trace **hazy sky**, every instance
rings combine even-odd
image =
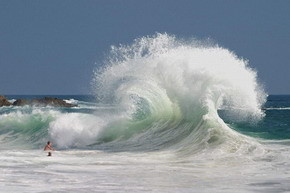
[[[255,68],[258,72],[260,82],[264,84],[269,94],[290,94],[290,1],[284,0],[236,0],[202,0],[198,1],[190,0],[49,0],[0,0],[0,94],[85,94],[90,92],[90,84],[95,63],[100,64],[104,56],[108,51],[111,45],[115,45],[131,43],[135,38],[149,35],[153,35],[157,32],[172,34],[182,38],[189,38],[194,37],[200,39],[211,38],[220,45],[233,51],[239,56],[248,59],[251,67]]]

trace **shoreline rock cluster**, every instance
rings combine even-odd
[[[45,106],[62,107],[75,107],[78,105],[68,103],[61,99],[50,97],[46,97],[38,99],[18,99],[12,103],[7,99],[4,96],[0,96],[0,107],[7,106],[23,106],[27,105],[34,106]]]

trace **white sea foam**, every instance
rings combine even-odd
[[[58,146],[60,148],[77,147],[81,147],[95,143],[100,129],[98,128],[102,128],[104,124],[104,121],[100,119],[93,115],[84,114],[76,113],[71,113],[69,114],[63,114],[59,116],[53,121],[49,125],[48,131],[50,136]]]
[[[63,101],[67,102],[65,103],[74,104],[78,104],[79,101],[75,99],[68,99]]]

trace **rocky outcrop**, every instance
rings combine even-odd
[[[22,106],[26,105],[37,106],[45,106],[62,107],[76,107],[77,105],[72,104],[68,103],[61,99],[50,97],[46,97],[39,99],[34,99],[30,100],[26,99],[17,99],[13,104],[8,101],[5,97],[1,96],[0,97],[0,107],[5,106],[12,106],[10,105],[17,106]]]
[[[9,106],[13,104],[9,102],[4,96],[0,96],[0,107],[5,106]]]
[[[61,99],[49,97],[44,97],[46,98],[38,99],[33,99],[31,102],[32,105],[41,106],[47,106],[64,107],[73,107],[78,106],[73,104],[68,103]]]

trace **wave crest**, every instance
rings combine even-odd
[[[214,141],[220,141],[224,136],[234,132],[226,126],[218,114],[218,109],[224,109],[233,121],[251,121],[261,119],[264,115],[261,107],[266,99],[266,94],[257,82],[257,73],[249,67],[248,61],[238,57],[232,52],[217,45],[212,45],[195,40],[191,41],[178,40],[175,36],[171,36],[167,34],[157,34],[151,37],[143,37],[135,40],[132,45],[122,45],[112,48],[110,56],[106,61],[105,67],[95,71],[94,88],[99,99],[104,103],[112,103],[118,107],[118,117],[105,128],[98,139],[103,141],[126,140],[125,144],[141,147],[158,148],[172,146],[187,140],[188,136],[193,135],[190,139],[194,147],[194,140],[202,141],[210,133],[220,133]],[[207,142],[212,141],[212,136]]]

